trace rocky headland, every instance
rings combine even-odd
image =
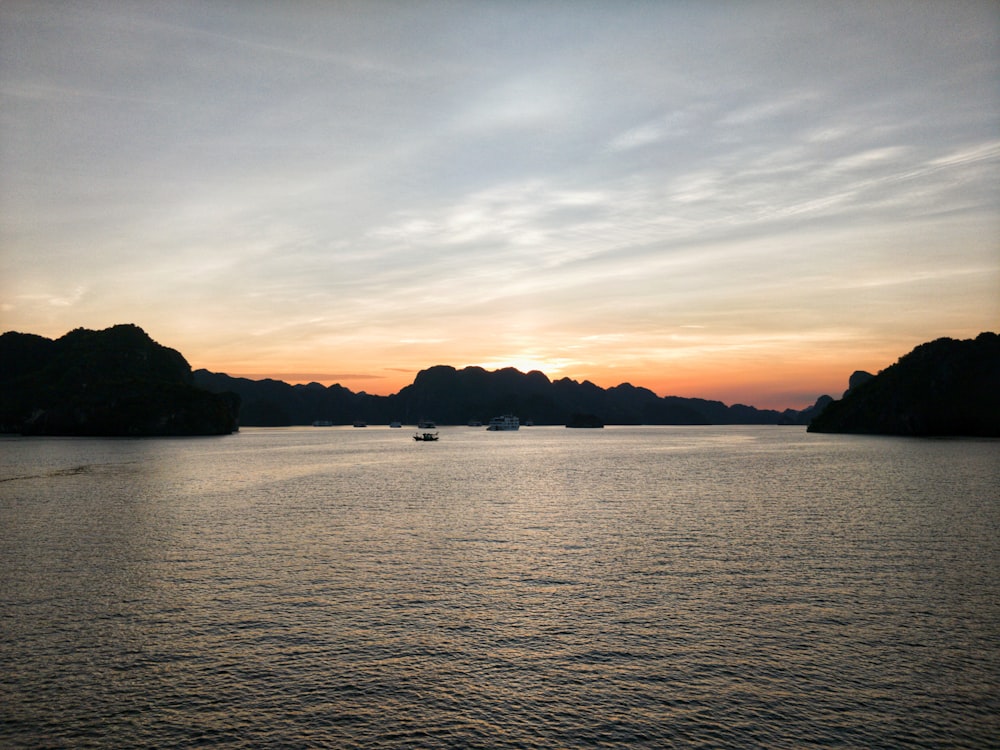
[[[841,399],[830,403],[811,422],[808,429],[813,432],[875,434],[910,436],[963,436],[1000,437],[1000,334],[985,332],[974,339],[964,340],[942,338],[919,346],[876,375],[857,371],[851,378],[849,388]]]
[[[0,430],[30,435],[123,436],[176,436],[229,434],[239,429],[239,397],[232,393],[213,393],[195,385],[190,366],[180,353],[156,343],[137,325],[118,325],[100,332],[78,328],[55,340],[31,334],[8,332],[0,336]]]

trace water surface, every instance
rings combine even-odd
[[[513,434],[444,427],[438,443],[415,443],[406,429],[259,428],[220,438],[131,440],[0,438],[0,745],[7,747],[615,747],[987,747],[1000,739],[1000,441],[924,440],[807,434],[802,428],[751,427],[525,428]]]

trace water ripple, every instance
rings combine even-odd
[[[435,452],[418,451],[389,431],[249,431],[224,441],[5,441],[0,487],[0,664],[0,743],[5,747],[342,747],[363,748],[770,747],[988,747],[1000,736],[1000,585],[997,581],[1000,458],[997,441],[904,441],[808,435],[796,429],[619,429],[583,438],[539,427],[501,442],[484,432],[445,430]]]

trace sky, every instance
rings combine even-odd
[[[513,367],[610,386],[628,382],[657,392],[772,408],[804,408],[825,392],[838,397],[853,370],[882,370],[921,342],[1000,330],[1000,5],[993,2],[795,2],[627,0],[334,1],[60,2],[6,0],[0,4],[0,329],[57,337],[71,330],[134,323],[197,367],[247,377],[341,385],[374,394],[394,394],[430,365]]]

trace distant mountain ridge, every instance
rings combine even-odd
[[[920,345],[875,376],[861,372],[855,373],[843,398],[828,405],[810,424],[809,431],[816,432],[882,434],[909,436],[963,436],[1000,437],[1000,335],[984,331],[976,339],[962,340],[943,338]]]
[[[524,373],[512,367],[491,371],[478,367],[457,368],[441,364],[419,371],[412,384],[387,397],[353,392],[336,384],[327,388],[317,383],[294,385],[274,380],[255,381],[202,370],[194,371],[195,384],[212,391],[232,391],[242,398],[241,423],[246,426],[275,426],[309,424],[318,421],[347,425],[359,420],[371,424],[387,424],[394,420],[413,425],[420,419],[430,419],[440,424],[466,424],[471,421],[487,422],[490,417],[510,412],[537,425],[566,425],[576,413],[593,415],[605,424],[805,424],[813,410],[763,410],[740,404],[728,406],[718,401],[676,397],[659,397],[650,390],[625,383],[605,390],[588,381],[579,382],[566,378],[552,381],[540,371]]]

